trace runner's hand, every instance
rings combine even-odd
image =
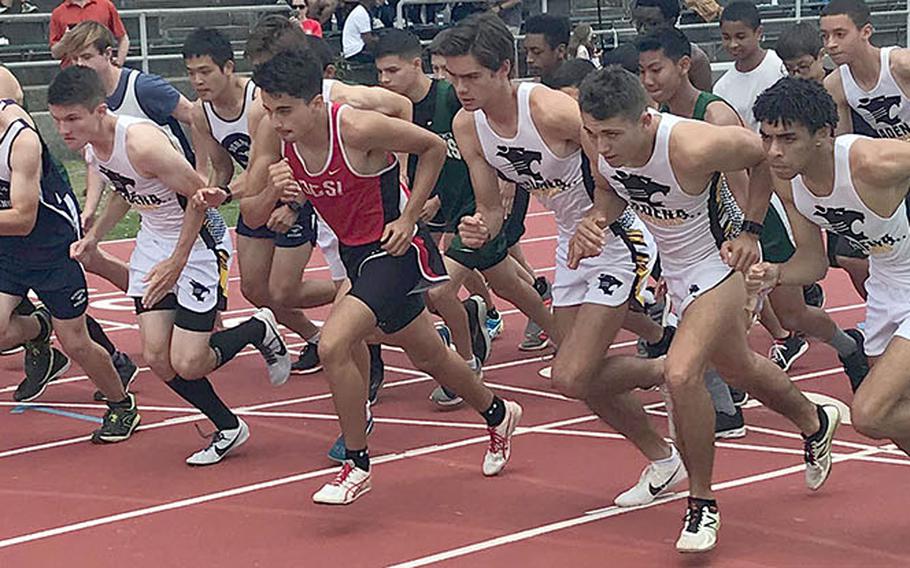
[[[479,249],[485,245],[490,238],[490,233],[481,213],[477,211],[474,215],[462,217],[458,227],[458,233],[463,244],[467,247],[475,249]]]
[[[220,207],[227,199],[228,195],[223,189],[216,187],[208,187],[197,190],[192,199],[194,207],[201,209],[214,208]]]
[[[166,295],[172,291],[186,263],[170,258],[168,258],[154,266],[150,272],[145,276],[143,280],[146,284],[146,289],[142,299],[143,306],[148,309],[152,307],[163,299]]]
[[[432,220],[440,209],[441,201],[438,196],[433,196],[426,201],[420,215],[420,220],[426,223]]]
[[[569,243],[568,260],[568,267],[573,270],[578,268],[579,264],[583,259],[598,256],[602,252],[605,241],[605,220],[601,217],[585,216],[581,221]]]
[[[278,233],[284,234],[294,226],[299,214],[287,206],[282,206],[275,209],[272,213],[266,225],[268,229]]]
[[[726,241],[722,244],[720,252],[721,258],[729,267],[737,271],[745,273],[749,267],[756,263],[760,258],[758,237],[744,233],[731,240]]]
[[[750,296],[757,295],[770,291],[778,285],[780,277],[780,265],[775,263],[764,262],[754,264],[747,270],[745,279],[747,292]]]
[[[70,245],[70,255],[72,259],[82,262],[94,255],[97,250],[98,241],[94,238],[89,236],[84,236],[83,238],[75,242]]]
[[[288,162],[284,159],[269,166],[269,183],[271,190],[282,193],[279,200],[285,202],[298,201],[301,193],[300,186],[295,178]]]
[[[393,256],[400,256],[406,253],[414,234],[415,225],[401,217],[385,225],[381,239],[381,245],[383,249]]]

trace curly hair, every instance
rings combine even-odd
[[[835,102],[825,88],[817,82],[800,78],[784,77],[758,96],[753,107],[755,121],[787,125],[802,124],[813,134],[823,128],[834,129],[839,121]]]

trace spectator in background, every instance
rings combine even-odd
[[[373,63],[373,56],[371,51],[377,39],[373,31],[373,24],[370,9],[377,4],[376,0],[360,0],[347,16],[344,23],[342,34],[342,45],[343,57],[349,62],[366,64]]]
[[[590,61],[595,67],[600,68],[600,56],[599,51],[595,46],[593,42],[593,28],[587,24],[579,24],[576,27],[569,42],[569,51],[570,57]]]
[[[68,62],[60,55],[60,50],[56,47],[67,32],[81,22],[88,20],[95,21],[105,26],[113,35],[118,42],[115,63],[122,68],[128,53],[130,41],[118,12],[111,0],[64,0],[52,13],[50,23],[50,45],[52,54],[55,58],[64,60],[64,65]]]
[[[309,8],[307,0],[288,0],[289,5],[294,11],[290,18],[293,22],[298,23],[303,31],[308,35],[312,35],[321,38],[323,37],[323,29],[320,21],[309,17]]]
[[[38,6],[26,0],[0,0],[0,15],[19,14],[26,14],[35,12],[39,10]]]
[[[551,88],[559,90],[578,100],[578,89],[583,80],[591,73],[596,70],[595,66],[591,61],[581,58],[576,58],[567,61],[553,74]]]
[[[568,18],[542,14],[537,14],[527,19],[525,27],[525,40],[526,60],[529,74],[540,77],[542,83],[549,86],[549,81],[553,74],[567,58],[568,46],[570,39],[571,24]]]
[[[499,15],[511,32],[513,36],[519,34],[522,22],[522,8],[521,4],[522,0],[489,0],[490,9],[495,13]]]
[[[679,0],[636,0],[631,9],[632,22],[639,34],[647,34],[662,28],[673,28],[677,26],[680,14]],[[710,63],[707,56],[701,48],[692,42],[691,46],[692,50],[689,78],[694,86],[701,91],[712,92],[712,77]],[[621,48],[629,50],[628,59],[638,62],[638,53],[635,45],[627,44]],[[621,57],[622,61],[628,60]]]

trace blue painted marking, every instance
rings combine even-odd
[[[28,410],[32,410],[42,412],[53,415],[76,419],[100,424],[103,423],[103,419],[97,417],[45,406],[22,405],[12,408],[11,414],[21,414]]]

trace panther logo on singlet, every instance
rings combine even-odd
[[[598,276],[598,287],[606,295],[612,295],[616,290],[622,286],[622,282],[613,276],[605,273],[603,273]]]
[[[886,234],[877,239],[869,238],[863,231],[855,232],[852,226],[857,222],[862,223],[865,219],[865,213],[846,209],[842,207],[836,208],[827,208],[817,205],[814,215],[823,218],[832,231],[841,236],[867,254],[874,253],[886,253],[892,250],[897,243],[907,238],[907,235],[894,236],[890,234]]]
[[[120,174],[103,166],[99,166],[99,171],[109,180],[115,191],[123,197],[130,205],[140,209],[155,209],[164,203],[164,200],[155,195],[143,195],[134,191],[136,181]]]
[[[505,159],[510,163],[512,172],[520,176],[528,176],[538,182],[544,182],[543,176],[531,167],[536,164],[538,168],[542,160],[542,153],[537,151],[533,151],[517,147],[497,146],[497,156]]]
[[[691,216],[683,209],[667,209],[661,198],[669,194],[670,190],[669,186],[655,182],[651,178],[635,174],[631,174],[617,170],[611,178],[620,183],[629,194],[630,206],[636,211],[655,220],[670,221],[669,225],[687,219]]]
[[[572,182],[560,179],[546,179],[538,170],[543,157],[541,152],[517,147],[497,146],[497,156],[506,159],[509,163],[509,167],[504,169],[509,173],[527,178],[523,181],[517,182],[517,186],[529,192],[534,192],[543,197],[551,197],[572,187]]]
[[[10,193],[11,185],[6,181],[0,179],[0,209],[11,209],[11,200]]]
[[[190,279],[190,283],[192,287],[192,296],[199,302],[204,302],[206,297],[210,292],[207,287],[192,279]]]
[[[814,215],[823,218],[830,227],[832,231],[857,244],[861,244],[867,240],[867,236],[862,232],[854,232],[853,225],[858,222],[861,223],[865,220],[865,216],[862,212],[850,210],[842,207],[835,208],[816,205]]]
[[[221,144],[240,166],[244,169],[248,167],[251,139],[249,135],[242,133],[232,133],[225,138]]]
[[[904,138],[910,136],[910,127],[897,116],[892,114],[901,104],[901,95],[888,96],[882,95],[872,98],[864,97],[859,100],[858,108],[870,114],[875,122],[875,129],[882,138]]]

